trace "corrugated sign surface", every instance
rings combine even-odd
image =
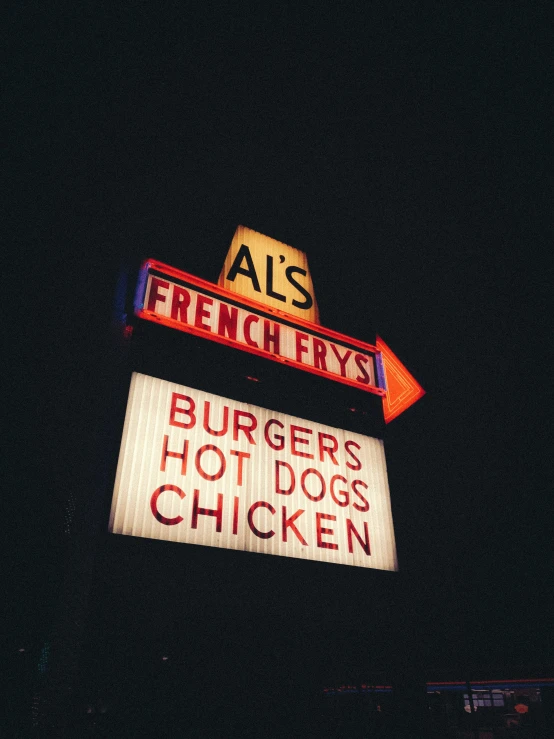
[[[387,570],[398,569],[384,450],[382,441],[135,373],[132,378],[108,528],[114,533]]]

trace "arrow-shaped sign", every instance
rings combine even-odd
[[[377,335],[376,340],[376,348],[381,354],[385,373],[387,393],[383,398],[383,411],[385,423],[388,423],[403,412],[424,395],[425,391],[422,387],[383,340]]]

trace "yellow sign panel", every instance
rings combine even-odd
[[[306,255],[301,251],[246,227],[238,226],[227,255],[218,282],[220,286],[270,307],[315,323],[319,323],[319,314]]]

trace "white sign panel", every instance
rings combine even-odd
[[[114,533],[386,570],[398,570],[384,449],[380,440],[243,403],[134,372],[132,378],[108,528]]]

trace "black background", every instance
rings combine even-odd
[[[9,599],[7,641],[14,694],[28,698],[42,650],[58,620],[71,544],[65,532],[69,499],[74,532],[101,518],[109,500],[126,391],[120,381],[129,367],[117,352],[118,280],[126,273],[130,292],[140,258],[152,257],[215,282],[236,225],[243,224],[307,252],[323,325],[370,342],[378,332],[428,392],[424,398],[386,428],[385,440],[401,573],[397,575],[106,536],[102,523],[93,548],[92,594],[84,616],[81,690],[124,693],[127,686],[143,717],[167,700],[173,711],[183,683],[187,685],[183,717],[194,702],[230,711],[225,699],[264,715],[328,684],[359,679],[379,670],[392,675],[405,660],[425,670],[548,671],[552,663],[553,575],[551,524],[550,233],[544,216],[551,203],[550,91],[552,79],[548,5],[519,3],[423,8],[404,3],[331,9],[280,5],[278,10],[186,9],[180,4],[78,5],[54,11],[36,3],[19,3],[8,14],[6,245],[3,267],[8,429],[5,437]],[[267,382],[265,406],[277,408],[283,391]],[[155,698],[158,669],[176,670]]]

